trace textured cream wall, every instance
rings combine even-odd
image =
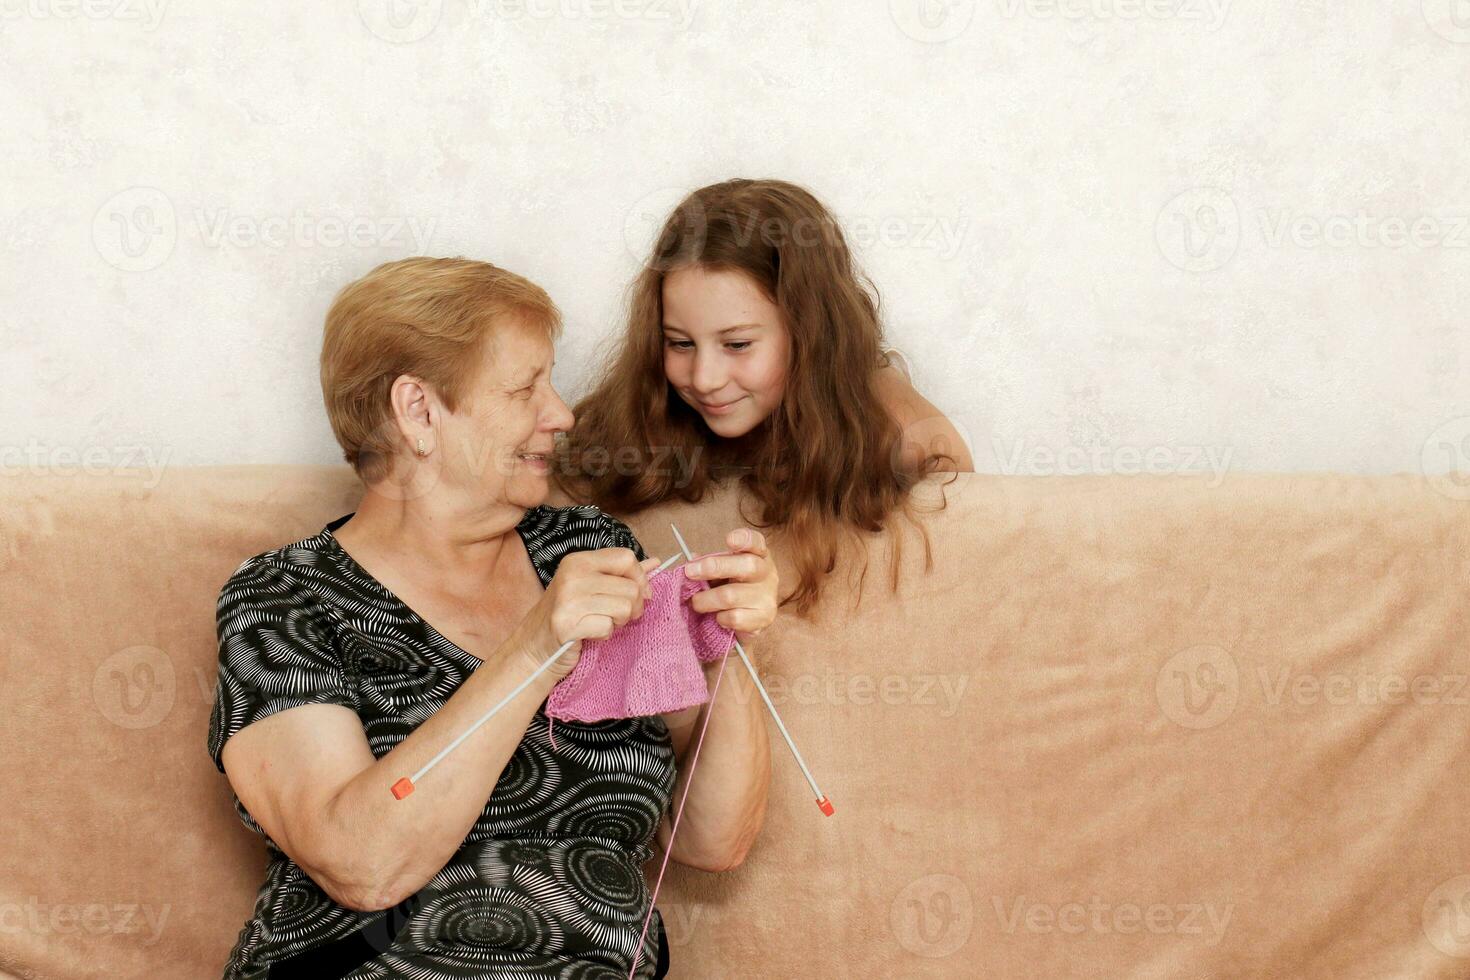
[[[777,176],[808,184],[840,215],[883,294],[891,340],[908,353],[921,389],[967,431],[981,470],[1018,473],[1331,469],[1356,472],[1470,469],[1470,0],[1000,0],[800,4],[679,0],[372,0],[308,3],[158,0],[0,0],[0,341],[0,466],[4,471],[235,462],[331,462],[338,456],[320,409],[315,363],[321,318],[335,289],[382,260],[418,253],[483,256],[540,280],[564,308],[570,325],[555,379],[569,400],[581,391],[653,225],[683,190],[732,175]],[[1445,480],[1444,491],[1470,497],[1470,484]]]

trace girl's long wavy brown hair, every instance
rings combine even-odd
[[[818,600],[825,575],[835,570],[841,539],[883,530],[890,513],[900,511],[922,531],[926,572],[934,566],[928,533],[916,520],[910,489],[953,457],[926,453],[915,468],[903,465],[901,427],[880,402],[875,386],[882,338],[877,288],[857,271],[841,230],[827,209],[806,189],[780,180],[733,179],[693,191],[674,209],[661,229],[648,262],[631,286],[626,331],[589,393],[575,405],[575,427],[561,443],[555,478],[566,493],[610,512],[630,514],[674,497],[696,503],[714,485],[735,477],[761,508],[757,518],[740,514],[750,524],[782,534],[798,574],[797,587],[780,601],[804,616]],[[668,272],[691,265],[746,273],[778,307],[790,336],[790,362],[782,402],[754,431],[735,439],[717,438],[669,384],[664,373],[662,285]],[[895,535],[889,588],[897,591],[902,544]]]

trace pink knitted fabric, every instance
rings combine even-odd
[[[579,661],[572,671],[553,688],[544,711],[549,719],[589,722],[666,713],[708,702],[710,693],[700,665],[723,657],[733,646],[735,632],[720,625],[713,614],[695,612],[687,602],[692,595],[710,587],[708,582],[688,579],[682,565],[654,575],[649,582],[651,593],[640,618],[621,627],[605,640],[583,640]]]

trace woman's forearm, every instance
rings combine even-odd
[[[371,883],[362,904],[369,909],[388,908],[421,889],[451,858],[475,823],[536,712],[560,678],[550,671],[544,672],[432,768],[403,800],[395,798],[390,789],[400,778],[412,775],[534,672],[536,664],[511,639],[489,655],[442,706],[392,750],[349,782],[329,803],[328,824],[354,853],[345,860],[361,870],[353,877]]]
[[[712,706],[708,703],[695,717],[684,762],[675,785],[673,803],[676,813],[687,787],[688,791],[670,858],[684,864],[709,871],[723,871],[740,864],[759,833],[765,817],[771,771],[770,746],[765,707],[737,652],[730,652]],[[704,672],[712,691],[720,664],[705,665]],[[695,764],[694,751],[707,714],[709,724]],[[669,843],[664,832],[659,843],[667,850]]]

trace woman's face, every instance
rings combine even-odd
[[[551,385],[554,349],[548,340],[514,320],[508,320],[486,346],[477,379],[457,412],[442,414],[445,461],[453,482],[477,499],[498,500],[528,509],[544,502],[548,494],[555,432],[570,430],[575,417]]]
[[[708,427],[721,438],[735,438],[750,432],[780,404],[784,390],[790,354],[790,338],[779,311],[750,277],[742,272],[687,266],[667,274],[662,285],[664,352],[664,368],[667,379],[683,400],[701,415]]]

